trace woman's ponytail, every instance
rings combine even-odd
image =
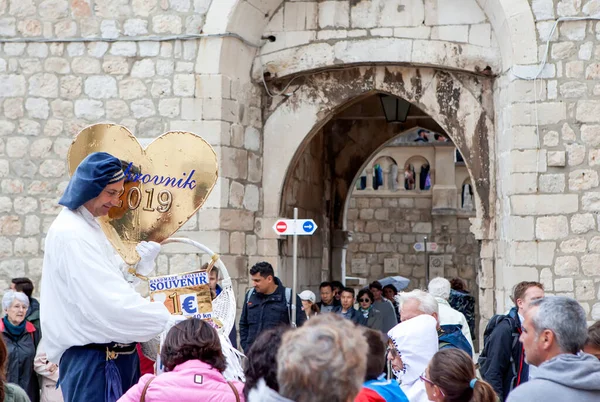
[[[471,401],[472,402],[494,402],[498,400],[498,398],[494,390],[490,384],[480,379],[475,380],[477,381],[471,382],[473,391],[473,395]]]

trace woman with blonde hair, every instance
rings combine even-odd
[[[439,402],[495,402],[499,399],[490,384],[476,377],[476,370],[472,360],[464,351],[455,348],[439,350],[431,360],[421,379],[425,384],[427,395],[430,401]]]

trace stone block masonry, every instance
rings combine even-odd
[[[369,282],[386,276],[399,275],[412,279],[410,288],[426,288],[424,269],[426,254],[416,252],[413,247],[416,242],[422,242],[425,235],[430,241],[436,242],[440,249],[431,255],[443,257],[444,264],[439,270],[434,265],[430,267],[432,278],[440,274],[448,278],[460,277],[466,280],[472,290],[477,286],[475,279],[479,262],[479,246],[470,230],[470,224],[467,215],[458,216],[432,216],[431,203],[430,198],[388,196],[384,197],[361,195],[353,193],[347,215],[347,229],[353,232],[347,255],[346,264],[349,275],[367,278]]]

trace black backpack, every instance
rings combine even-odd
[[[478,359],[478,364],[481,376],[484,380],[490,366],[493,362],[488,359],[487,357],[489,346],[489,338],[492,333],[499,323],[506,319],[509,320],[512,328],[514,327],[514,316],[498,314],[492,317],[485,328],[484,335],[483,349]],[[512,355],[512,351],[519,340],[519,333],[512,333],[513,339],[511,348],[510,359],[511,369],[514,377],[517,377],[517,367]]]

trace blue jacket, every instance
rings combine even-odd
[[[355,324],[360,325],[367,326],[367,320],[364,316],[364,315],[354,308],[353,307],[348,311],[348,315],[343,315],[342,312],[342,306],[340,305],[341,306],[336,306],[332,311],[332,313],[338,314],[353,321]]]
[[[271,295],[266,295],[253,291],[249,291],[246,295],[239,323],[240,333],[240,344],[244,351],[247,352],[255,340],[262,331],[276,327],[282,324],[289,325],[290,323],[291,306],[288,306],[285,294],[285,288],[279,278],[275,277],[274,280],[277,285],[277,289]],[[306,321],[306,315],[301,307],[302,305],[300,298],[296,294],[296,323],[298,327]]]
[[[473,357],[473,351],[469,343],[461,331],[461,327],[458,325],[442,325],[440,330],[438,330],[439,349],[453,348],[457,348],[462,350],[466,352],[469,356]]]
[[[387,402],[409,402],[407,397],[400,387],[398,382],[394,380],[386,380],[384,375],[375,380],[371,380],[367,381],[363,384],[363,387],[374,391],[378,394]]]

